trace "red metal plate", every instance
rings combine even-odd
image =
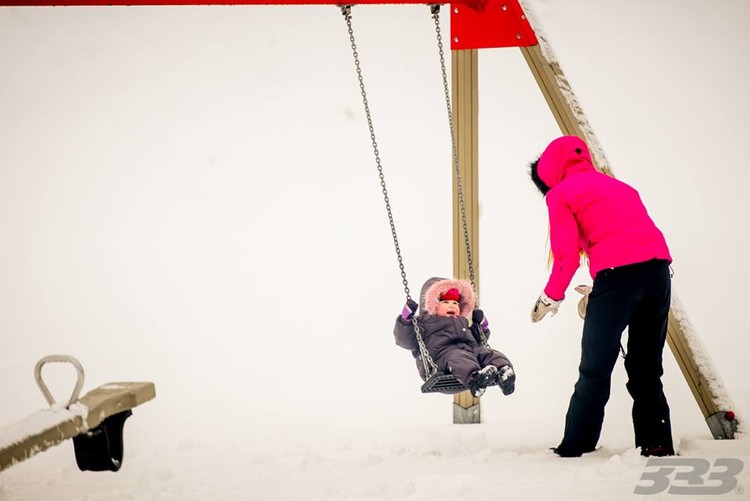
[[[451,50],[503,47],[516,47],[536,45],[538,41],[518,0],[488,0],[482,10],[476,10],[465,5],[451,4]]]

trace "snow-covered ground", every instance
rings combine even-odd
[[[565,410],[576,376],[580,330],[573,290],[559,315],[532,326],[527,315],[546,278],[546,211],[524,168],[559,131],[518,49],[482,50],[480,56],[481,296],[493,330],[493,345],[511,356],[519,372],[516,394],[506,398],[491,390],[482,398],[482,425],[453,426],[451,397],[421,394],[411,355],[393,345],[391,327],[404,299],[343,19],[336,7],[212,7],[0,8],[0,402],[0,427],[19,422],[46,405],[31,376],[35,362],[51,352],[75,355],[86,368],[86,391],[111,381],[154,381],[158,397],[135,409],[125,428],[125,462],[118,474],[78,472],[69,441],[0,473],[0,500],[285,500],[630,499],[644,472],[655,471],[634,449],[623,366],[618,364],[599,451],[579,459],[558,459],[547,449],[561,438]],[[738,0],[709,4],[697,0],[631,1],[538,0],[531,2],[616,174],[639,190],[673,250],[676,292],[742,419],[750,406],[750,373],[745,298],[750,271],[746,265],[750,136],[748,3]],[[432,21],[425,6],[360,6],[354,8],[354,27],[411,291],[432,275],[451,274],[451,149]],[[682,456],[713,462],[717,457],[750,461],[749,441],[713,441],[674,358],[666,351],[664,384],[672,408],[675,442]],[[46,366],[44,374],[54,394],[67,398],[75,376],[66,366]],[[750,472],[745,467],[730,493],[699,498],[749,499]],[[692,498],[665,492],[644,499]],[[582,269],[574,281],[589,281]]]

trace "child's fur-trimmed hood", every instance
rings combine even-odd
[[[422,311],[433,315],[436,313],[439,302],[439,296],[448,290],[453,288],[458,289],[460,296],[459,306],[460,310],[460,315],[468,319],[470,319],[476,303],[475,294],[471,285],[467,280],[449,279],[434,277],[426,281],[422,289],[420,305]]]

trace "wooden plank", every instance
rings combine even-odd
[[[453,84],[453,97],[452,104],[460,173],[473,265],[476,269],[479,253],[478,244],[479,232],[478,221],[479,213],[478,190],[478,50],[473,50],[452,51]],[[457,181],[453,175],[453,266],[454,276],[465,279],[470,278],[464,234],[459,202]],[[474,272],[475,286],[479,289],[478,273],[475,268]],[[456,167],[451,163],[452,169]]]
[[[544,35],[537,32],[539,44],[531,47],[521,47],[520,49],[529,67],[563,134],[579,136],[585,140],[589,146],[597,169],[611,176],[615,177],[592,129],[570,85],[554,55]],[[713,373],[714,369],[707,363],[697,363],[696,355],[687,339],[685,326],[676,319],[682,316],[675,311],[674,300],[668,323],[667,342],[692,392],[701,411],[706,419],[718,413],[724,413],[731,410],[729,402],[718,378]]]
[[[96,427],[107,417],[133,408],[155,397],[155,385],[149,382],[137,382],[133,383],[110,383],[91,391],[68,409],[45,409],[30,416],[25,420],[10,426],[0,429],[0,471],[31,457],[36,454]]]
[[[133,408],[154,398],[155,394],[155,387],[153,383],[147,382],[117,382],[107,384],[93,390],[80,399],[79,403],[89,408],[87,423],[90,429],[97,426],[108,417]]]
[[[459,167],[467,226],[474,270],[474,280],[477,291],[479,290],[478,255],[479,226],[478,177],[478,50],[452,50],[452,107]],[[462,219],[459,202],[456,177],[452,174],[453,182],[453,271],[455,277],[466,279],[470,278]],[[472,424],[481,423],[480,400],[472,396],[468,390],[454,396],[453,423],[458,424]],[[452,170],[456,166],[451,162]]]
[[[527,47],[521,47],[520,49],[559,127],[563,134],[579,136],[585,140],[591,151],[593,160],[598,170],[614,177],[614,175],[593,131],[572,89],[559,64],[554,57],[548,56],[550,49],[543,51],[541,43],[544,43],[544,38],[540,36],[540,44]]]
[[[694,362],[695,358],[694,354],[681,333],[672,311],[670,311],[669,318],[667,342],[677,362],[705,419],[719,410],[713,401],[712,396],[701,382],[700,371]]]

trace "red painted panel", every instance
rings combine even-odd
[[[472,49],[496,47],[512,47],[533,45],[538,42],[517,0],[456,0],[450,5],[451,23],[451,49]],[[0,6],[114,6],[177,5],[339,5],[343,2],[325,0],[0,0]],[[430,2],[414,0],[359,0],[351,4],[425,4]]]
[[[404,4],[419,4],[426,5],[430,2],[415,0],[359,0],[351,2],[346,2],[326,0],[0,0],[0,7],[6,6],[121,6],[192,5],[306,5],[379,4],[399,5]],[[457,0],[457,3],[471,6],[477,10],[488,0]]]
[[[486,3],[484,10],[478,11],[465,5],[451,4],[451,50],[503,47],[515,47],[536,45],[538,41],[522,9],[517,0],[491,0]]]

